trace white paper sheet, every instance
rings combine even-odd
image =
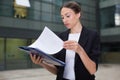
[[[29,0],[16,0],[16,4],[27,7],[30,7],[30,4]]]
[[[49,28],[45,27],[43,31],[36,41],[31,45],[29,47],[37,48],[38,49],[48,54],[54,54],[60,51],[63,47],[63,42],[56,34],[52,32]]]

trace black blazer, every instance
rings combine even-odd
[[[98,64],[98,59],[100,52],[100,38],[97,32],[86,29],[88,28],[83,27],[82,30],[79,41],[78,43],[83,47],[90,59],[94,61],[95,62],[97,66],[96,68],[97,70]],[[77,53],[75,56],[75,65],[74,69],[75,73],[75,80],[95,80],[95,76],[90,74],[85,67],[80,58]],[[56,58],[61,60],[65,62],[66,51],[67,50],[63,49],[61,51],[54,55],[52,56],[56,57]],[[62,80],[63,77],[64,67],[58,66],[56,66],[58,70],[57,75],[57,76],[56,80]],[[64,32],[59,35],[60,38],[64,41],[68,40],[68,37],[70,30],[68,30]]]

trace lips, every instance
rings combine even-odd
[[[67,23],[63,25],[67,26],[70,24]]]
[[[68,24],[63,24],[69,29],[70,28],[70,24],[66,23]]]

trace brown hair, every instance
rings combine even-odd
[[[70,1],[62,5],[61,9],[60,7],[60,12],[63,7],[64,7],[72,9],[76,14],[80,12],[81,12],[81,7],[80,3],[79,3],[75,1]]]

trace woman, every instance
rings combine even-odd
[[[53,56],[65,62],[67,64],[64,67],[52,65],[45,62],[42,62],[42,58],[40,57],[36,58],[36,55],[31,55],[30,53],[31,60],[32,58],[33,63],[37,64],[45,68],[52,73],[57,75],[57,76],[56,80],[95,80],[95,76],[94,75],[97,69],[98,65],[98,59],[100,51],[100,41],[99,36],[97,32],[86,29],[84,26],[83,27],[80,21],[81,13],[81,9],[80,5],[77,2],[71,1],[66,3],[61,7],[61,14],[62,20],[64,24],[68,29],[68,30],[60,34],[59,36],[64,42],[64,49],[61,50],[61,51],[54,55]]]

